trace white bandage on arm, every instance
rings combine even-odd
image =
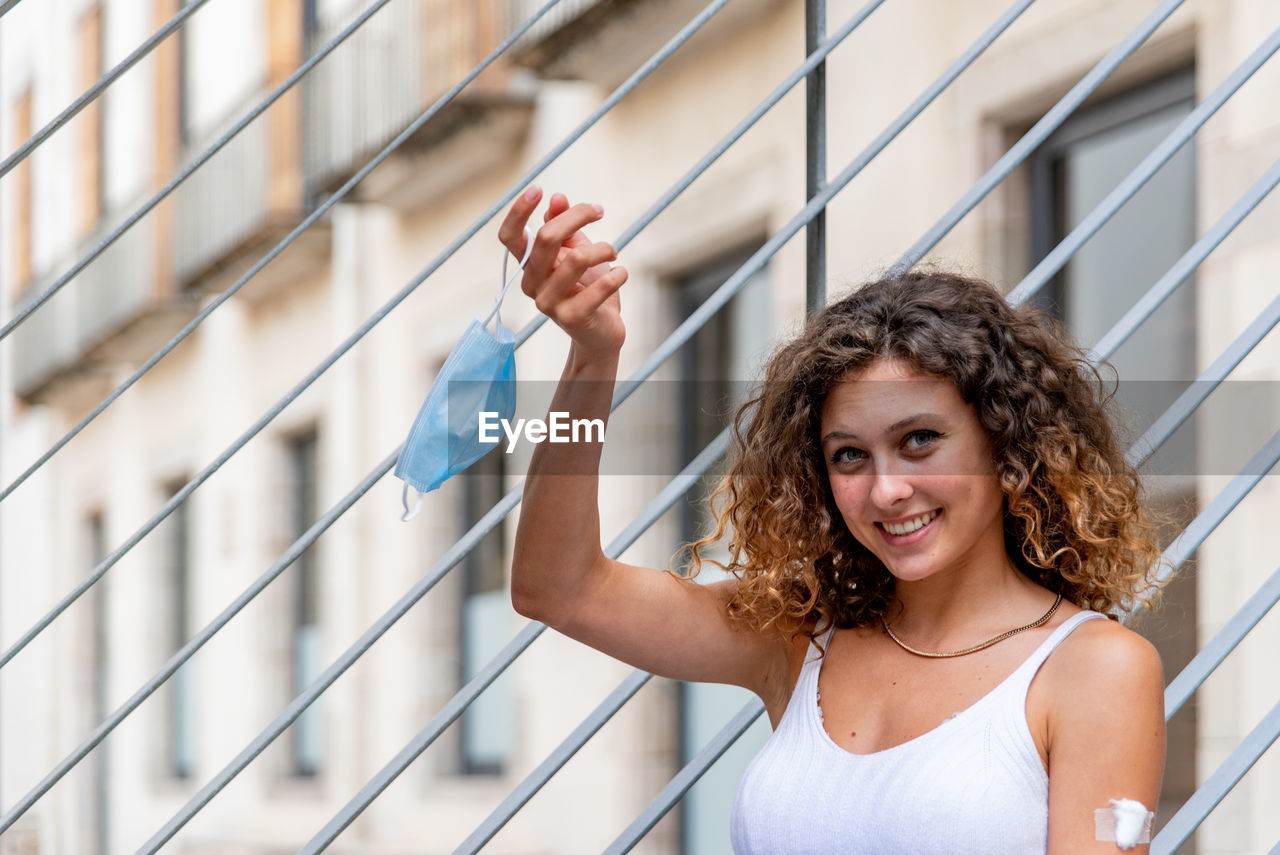
[[[1141,802],[1129,799],[1109,799],[1110,808],[1095,810],[1095,839],[1099,841],[1114,841],[1120,850],[1128,850],[1139,844],[1150,843],[1155,814],[1147,809]]]

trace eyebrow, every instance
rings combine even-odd
[[[902,429],[921,421],[930,420],[942,420],[943,416],[933,413],[919,413],[895,422],[885,430],[885,434],[892,434]],[[821,442],[825,443],[834,439],[846,439],[859,440],[856,435],[849,432],[836,430],[829,432],[822,437]]]

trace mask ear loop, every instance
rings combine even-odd
[[[416,491],[416,499],[414,507],[410,509],[408,501],[408,493],[411,488],[409,484],[405,482],[402,488],[402,505],[404,509],[404,513],[402,514],[401,521],[408,522],[415,518],[421,510],[423,503],[423,494]]]
[[[523,230],[526,241],[526,246],[518,267],[517,271],[508,278],[507,273],[507,265],[511,254],[504,252],[502,266],[502,279],[504,283],[496,300],[494,307],[481,325],[487,327],[491,319],[497,318],[497,323],[501,325],[500,307],[507,291],[512,284],[521,274],[530,256],[533,246],[533,235],[530,227],[526,225]]]

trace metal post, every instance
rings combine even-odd
[[[822,190],[826,182],[826,115],[825,62],[816,66],[806,79],[806,202]],[[826,250],[824,209],[816,214],[806,228],[806,313],[810,315],[826,303]],[[826,20],[826,0],[805,0],[805,27],[806,55],[811,54],[825,38]]]

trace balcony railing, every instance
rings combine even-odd
[[[137,224],[108,248],[51,301],[14,332],[14,390],[22,398],[37,397],[61,375],[80,366],[93,350],[138,318],[158,301],[157,293],[155,225],[145,221]],[[19,310],[48,285],[43,277],[25,290],[14,304]],[[77,249],[77,257],[97,245],[109,231],[104,225],[85,239]]]
[[[504,3],[486,0],[396,0],[382,9],[311,73],[303,84],[304,180],[310,194],[328,191],[349,176],[488,53],[510,30]],[[322,19],[307,48],[327,42],[355,16],[355,11]],[[490,68],[486,74],[489,82],[501,77],[502,68]]]
[[[563,0],[554,9],[547,14],[533,27],[517,47],[519,50],[541,41],[557,31],[561,31],[567,26],[589,12],[595,7],[602,6],[602,0]],[[510,0],[513,18],[522,20],[532,15],[542,5],[536,0]]]
[[[269,195],[270,177],[269,116],[264,115],[249,124],[174,192],[173,271],[180,285],[186,285],[218,266],[223,259],[267,226],[271,214]],[[180,161],[185,163],[225,132],[226,127],[219,127],[183,152]],[[248,103],[257,103],[265,92],[256,92]],[[232,120],[238,118],[245,110],[233,111]]]

